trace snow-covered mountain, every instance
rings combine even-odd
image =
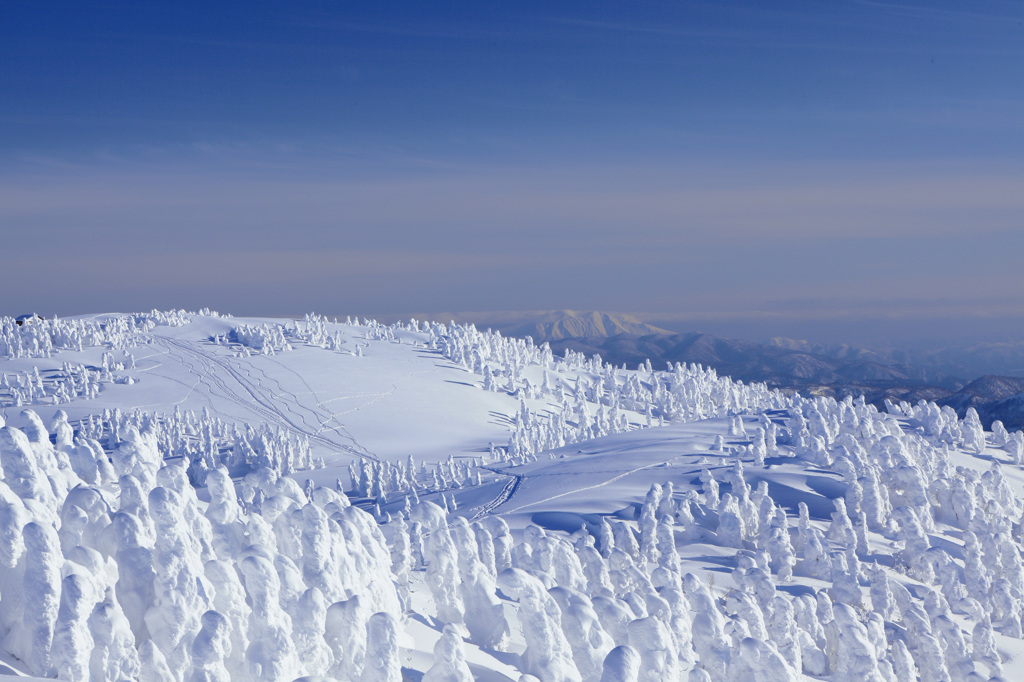
[[[930,352],[910,353],[891,350],[880,351],[844,345],[828,346],[778,338],[766,343],[724,338],[702,333],[633,333],[619,332],[611,335],[534,337],[549,341],[555,353],[568,349],[590,355],[599,353],[606,362],[633,366],[648,359],[660,367],[667,362],[698,363],[745,382],[762,382],[773,388],[799,391],[805,395],[823,395],[838,398],[864,395],[867,401],[881,407],[886,399],[915,403],[922,399],[953,407],[962,418],[967,407],[975,407],[986,426],[998,419],[1014,429],[1024,427],[1024,379],[1013,376],[986,376],[970,381],[935,369],[935,354]]]
[[[9,672],[73,680],[290,680],[302,677],[347,680],[929,680],[1024,679],[1024,562],[1021,557],[1024,433],[984,432],[973,409],[961,420],[949,406],[889,404],[884,412],[857,400],[809,399],[727,379],[697,364],[620,369],[584,355],[461,325],[412,321],[386,326],[370,321],[239,319],[202,310],[0,323],[0,657]]]
[[[555,341],[572,338],[610,338],[622,335],[637,336],[671,334],[672,332],[641,320],[632,314],[602,311],[557,310],[553,311],[511,311],[446,313],[432,316],[441,320],[453,320],[460,323],[471,323],[481,329],[489,328],[508,336],[531,337],[538,343]]]

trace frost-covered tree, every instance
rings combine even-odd
[[[366,638],[367,642],[366,655],[361,682],[399,682],[403,679],[399,658],[399,623],[392,614],[378,611],[369,618],[366,626],[367,632]]]
[[[519,602],[521,623],[527,647],[523,655],[524,670],[542,679],[557,682],[581,682],[582,678],[574,662],[571,648],[564,634],[561,622],[561,612],[554,598],[549,595],[539,580],[519,568],[510,568],[499,574],[499,585],[504,592]]]
[[[414,510],[414,514],[429,532],[425,542],[424,557],[427,567],[427,581],[433,595],[438,617],[445,623],[459,625],[464,622],[465,608],[458,587],[458,556],[456,547],[447,526],[446,515],[443,509],[428,501],[422,501]]]
[[[21,626],[12,628],[4,642],[4,649],[27,663],[33,673],[39,676],[50,676],[54,671],[51,649],[60,606],[61,580],[60,570],[63,560],[56,531],[49,525],[32,521],[23,528],[25,548],[25,568],[20,599],[22,608],[20,620]],[[80,600],[71,600],[69,617],[75,617],[82,601],[87,598],[83,595]],[[70,641],[88,641],[76,629]]]
[[[53,667],[59,679],[76,680],[88,680],[90,676],[90,656],[94,646],[94,642],[88,623],[95,599],[96,586],[93,580],[80,573],[71,573],[64,578],[61,584],[60,605],[57,616],[50,653]]]
[[[226,617],[216,611],[211,610],[202,615],[200,630],[191,643],[191,666],[186,678],[189,682],[228,682],[231,678],[225,663],[230,647],[230,636],[231,624]]]
[[[347,600],[338,602],[329,607],[326,616],[326,630],[325,639],[333,654],[334,661],[330,674],[341,679],[359,679],[363,672],[366,658],[367,638],[367,623],[372,614],[358,594]]]
[[[509,637],[509,627],[506,621],[501,603],[497,597],[495,577],[489,572],[479,556],[476,535],[465,519],[457,516],[452,522],[452,537],[457,554],[460,583],[459,588],[465,610],[463,619],[473,641],[481,646],[500,650],[507,648]]]
[[[554,587],[548,591],[559,606],[563,631],[570,646],[578,670],[585,680],[600,677],[605,658],[614,645],[612,639],[605,633],[591,601],[584,593],[565,587]]]
[[[464,655],[462,640],[459,636],[454,626],[447,625],[433,647],[433,663],[423,676],[423,682],[472,682],[473,677]]]
[[[641,658],[636,649],[627,645],[623,645],[614,648],[606,656],[603,662],[600,682],[637,682],[640,678]]]

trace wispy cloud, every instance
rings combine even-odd
[[[977,9],[983,5],[964,3],[956,9],[935,6],[935,3],[919,4],[888,2],[877,0],[848,0],[854,4],[908,17],[937,19],[950,22],[976,21],[1002,25],[1010,21],[1021,21],[1024,17],[1024,10],[1019,2],[989,2],[984,4],[985,12]]]
[[[566,243],[581,236],[598,234],[626,240],[626,230],[644,241],[714,244],[726,239],[758,239],[770,235],[773,240],[843,238],[853,235],[883,239],[956,235],[965,231],[996,234],[1019,227],[1024,211],[1024,170],[1009,167],[930,169],[922,164],[779,164],[772,166],[745,165],[726,170],[699,165],[581,165],[548,163],[493,167],[477,165],[434,168],[428,173],[407,170],[361,178],[358,169],[293,172],[293,165],[278,157],[278,162],[241,173],[234,164],[222,169],[202,163],[174,168],[97,169],[86,166],[48,167],[45,175],[11,169],[0,177],[0,219],[8,226],[40,227],[72,233],[84,226],[105,226],[109,230],[164,229],[208,241],[210,229],[243,238],[246,228],[274,242],[273,229],[289,226],[327,242],[349,240],[364,245],[387,241],[394,232],[410,235],[428,229],[432,238],[463,239],[484,247],[500,241],[503,231],[542,235]],[[27,233],[6,246],[30,245],[34,238]],[[221,150],[203,159],[218,158]]]
[[[234,300],[247,301],[246,286],[297,305],[313,291],[339,291],[373,297],[375,308],[409,309],[415,296],[417,307],[599,308],[726,311],[771,310],[774,301],[804,301],[809,291],[836,303],[834,309],[899,309],[894,293],[933,302],[984,299],[986,292],[1024,291],[1024,276],[1014,256],[1024,249],[1024,170],[994,165],[852,164],[701,165],[526,163],[515,165],[452,164],[448,169],[419,172],[406,165],[365,177],[356,166],[313,166],[298,174],[277,154],[278,164],[240,172],[237,163],[211,164],[227,151],[219,149],[178,164],[22,167],[0,173],[0,225],[4,226],[5,292],[20,299],[37,295],[116,301],[127,283],[169,293],[182,288],[233,291]]]
[[[935,43],[915,40],[879,41],[879,32],[897,32],[901,29],[888,25],[883,19],[894,16],[928,19],[949,27],[962,28],[962,22],[986,23],[1004,30],[1009,22],[1019,23],[1024,15],[1019,3],[989,6],[995,11],[988,13],[968,9],[954,10],[868,0],[828,3],[829,11],[811,12],[786,8],[770,4],[753,4],[745,7],[731,6],[719,22],[709,23],[704,16],[695,16],[689,24],[683,16],[674,21],[648,21],[633,19],[595,19],[590,17],[548,16],[544,20],[552,24],[576,29],[679,39],[681,44],[725,47],[884,54],[907,53],[937,53]],[[941,49],[942,55],[971,54],[1018,54],[1014,46],[1000,42],[953,44],[946,42]]]

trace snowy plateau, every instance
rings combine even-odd
[[[204,310],[94,315],[65,319],[0,319],[0,665],[2,673],[68,680],[318,680],[458,682],[472,680],[623,681],[824,679],[839,682],[1024,679],[1023,435],[929,403],[888,405],[883,412],[858,400],[811,399],[734,381],[698,365],[615,367],[582,355],[454,323],[338,321],[310,314],[301,320],[233,318]]]

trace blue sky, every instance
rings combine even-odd
[[[1024,249],[1024,4],[1017,2],[833,2],[205,3],[7,2],[0,26],[0,235],[13,266],[6,268],[2,314],[209,306],[241,314],[288,314],[313,309],[340,314],[574,308],[671,313],[707,327],[711,320],[841,318],[882,330],[894,320],[946,319],[951,334],[968,320],[1024,319]]]

